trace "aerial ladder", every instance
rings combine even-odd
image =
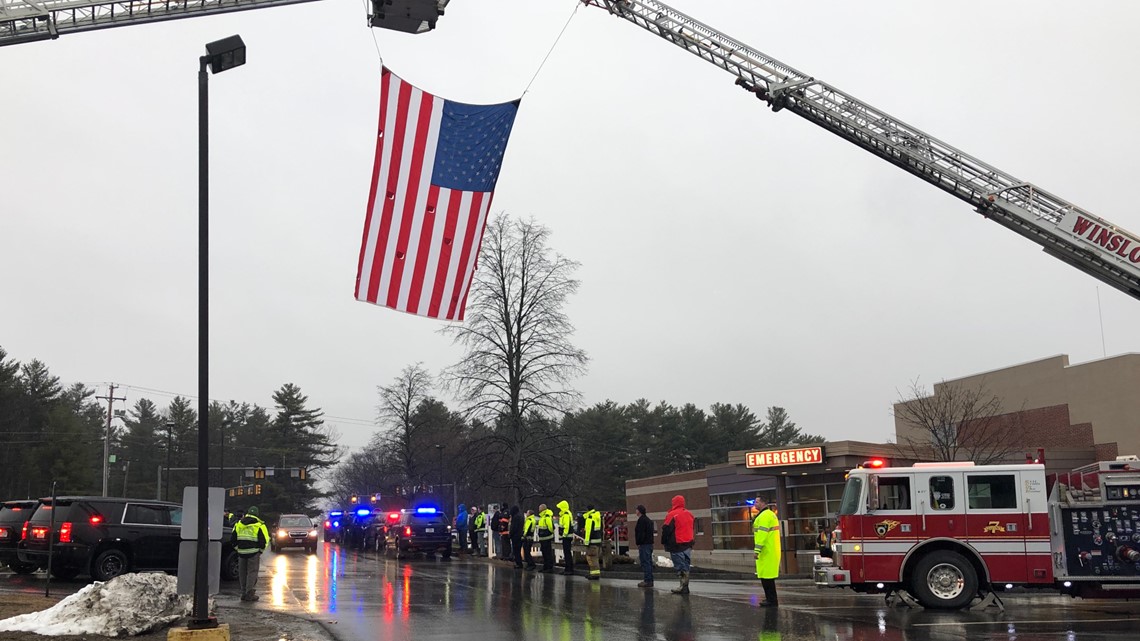
[[[840,90],[803,73],[732,38],[656,0],[578,0],[584,4],[601,8],[669,41],[736,76],[736,84],[767,103],[773,111],[788,110],[969,203],[980,214],[1041,245],[1047,253],[1140,300],[1140,237],[1028,182],[1013,177]],[[0,46],[55,38],[67,33],[315,1],[316,0],[0,0]],[[369,25],[420,34],[433,29],[450,0],[370,0]]]
[[[55,39],[61,35],[114,27],[229,13],[240,11],[311,2],[317,0],[0,0],[0,46]],[[435,28],[437,19],[441,16],[450,0],[370,0],[369,24],[373,27],[390,29],[410,33],[423,33]]]
[[[1011,176],[838,89],[758,51],[656,0],[579,0],[627,20],[736,76],[736,84],[765,102],[776,112],[786,109],[969,203],[978,213],[1041,245],[1045,252],[1140,300],[1140,237],[1026,181]]]

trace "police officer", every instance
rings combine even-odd
[[[481,551],[485,542],[484,538],[485,536],[486,514],[477,507],[473,507],[474,515],[472,522],[471,533],[473,552],[473,556],[489,556],[489,550],[485,551]]]
[[[758,511],[753,521],[754,543],[754,550],[756,557],[756,573],[762,584],[766,598],[759,604],[763,607],[778,607],[778,601],[775,580],[778,576],[781,556],[781,543],[779,521],[767,501],[766,497],[758,496],[755,500],[753,507]]]
[[[562,574],[567,575],[574,575],[574,561],[572,549],[574,530],[574,518],[567,500],[563,500],[556,505],[559,510],[559,522],[562,546],[564,555],[565,568]]]
[[[602,540],[602,514],[595,509],[593,505],[587,505],[587,511],[583,514],[584,526],[584,532],[583,539],[587,547],[586,557],[589,568],[588,580],[600,580],[600,555]]]
[[[554,554],[553,549],[554,527],[554,521],[553,512],[547,508],[546,504],[540,504],[537,522],[537,536],[543,558],[543,568],[539,571],[545,573],[549,573],[554,571]]]
[[[259,518],[259,509],[255,506],[251,506],[243,517],[235,524],[231,534],[231,542],[239,556],[239,568],[238,577],[242,601],[256,601],[260,598],[254,591],[258,578],[260,556],[268,546],[270,538],[265,522]]]

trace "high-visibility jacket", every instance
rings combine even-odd
[[[523,537],[524,539],[532,537],[536,529],[537,517],[532,514],[525,517],[523,528]]]
[[[537,522],[538,536],[538,541],[548,541],[553,539],[554,533],[553,512],[549,508],[539,513]]]
[[[774,512],[766,508],[759,513],[753,520],[754,543],[754,550],[756,554],[756,567],[757,577],[763,579],[773,579],[779,576],[779,566],[782,554],[779,522]]]
[[[563,500],[556,504],[560,511],[559,518],[559,522],[561,537],[566,538],[570,537],[574,530],[573,515],[567,501]]]
[[[475,516],[473,526],[477,529],[483,529],[485,524],[485,513],[481,512]]]
[[[232,534],[235,551],[241,555],[249,555],[261,553],[269,544],[269,533],[264,521],[255,516],[247,515],[235,523]]]
[[[597,544],[602,542],[602,516],[600,512],[595,509],[584,512],[583,517],[585,522],[584,529],[584,538],[588,544]]]

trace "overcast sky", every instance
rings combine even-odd
[[[125,384],[129,404],[147,395],[164,407],[171,397],[138,389],[196,395],[197,61],[207,43],[239,32],[248,46],[248,65],[211,78],[211,398],[271,405],[271,393],[285,382],[297,383],[351,447],[368,441],[377,388],[417,361],[435,373],[462,357],[433,321],[354,301],[353,289],[372,165],[378,108],[380,58],[407,81],[453,100],[500,103],[520,96],[576,5],[574,0],[453,0],[434,33],[416,36],[368,29],[363,1],[325,0],[308,4],[100,31],[0,49],[0,306],[0,344],[17,360],[43,359],[65,382]],[[746,403],[758,414],[781,405],[804,430],[834,439],[884,440],[894,432],[890,407],[915,379],[927,384],[1064,353],[1077,363],[1140,350],[1140,302],[1043,253],[1037,245],[972,212],[968,205],[787,112],[775,113],[733,84],[733,76],[603,10],[581,7],[522,102],[497,188],[493,211],[533,217],[553,230],[552,247],[580,263],[581,289],[568,305],[577,344],[591,356],[590,373],[575,382],[586,402]],[[1136,3],[961,0],[955,3],[673,0],[674,7],[1022,179],[1031,181],[1127,229],[1140,232],[1140,212],[1129,202],[1138,166]]]

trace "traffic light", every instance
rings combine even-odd
[[[357,504],[359,499],[357,495],[353,494],[350,498],[350,502],[353,504]]]
[[[237,494],[237,496],[243,496],[244,494],[244,487],[245,486],[236,488]]]
[[[299,478],[304,481],[307,477],[307,472],[305,468],[300,468],[299,473]]]
[[[254,470],[254,479],[264,479],[266,476],[265,467],[259,467]]]
[[[374,503],[378,503],[380,502],[382,498],[382,494],[378,492],[373,495],[373,501]]]
[[[261,484],[255,484],[254,489],[254,494],[259,495],[261,494],[261,488],[262,488]]]
[[[230,497],[234,497],[235,495],[235,489],[233,488],[229,488],[228,491],[228,496]]]

